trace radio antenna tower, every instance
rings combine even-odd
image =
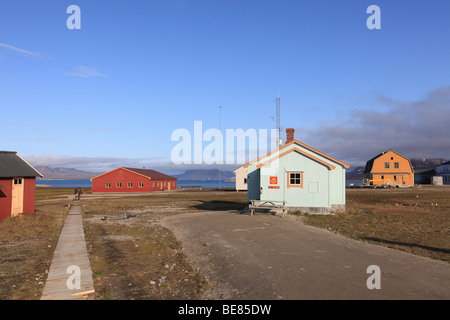
[[[280,93],[277,99],[276,97],[276,121],[277,133],[277,137],[276,144],[280,146],[282,142],[281,141],[281,133],[280,116]]]
[[[219,119],[220,117],[219,128],[220,132],[222,133],[222,106],[219,106]],[[221,177],[220,162],[219,165],[219,190],[221,190]]]

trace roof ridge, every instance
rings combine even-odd
[[[339,164],[346,168],[350,167],[348,164],[341,161],[312,147],[303,143],[298,140],[295,139],[274,150],[245,164],[242,166],[246,167],[267,157],[280,151],[285,148],[294,144],[296,144],[303,148],[307,149],[307,150],[331,161]]]
[[[99,177],[117,170],[119,169],[123,169],[132,173],[143,176],[150,179],[157,179],[155,180],[162,179],[168,179],[179,180],[176,178],[161,172],[151,169],[139,168],[123,167],[119,167],[104,173],[92,178],[91,181]],[[153,177],[151,174],[149,173],[153,173]],[[148,174],[144,173],[148,172]]]

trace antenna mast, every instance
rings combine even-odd
[[[219,116],[220,120],[219,127],[220,132],[222,133],[222,106],[219,106]],[[219,165],[219,190],[221,190],[221,177],[220,162]]]
[[[277,142],[276,140],[277,145],[281,145],[281,133],[280,116],[280,93],[277,99],[276,97],[276,117],[277,135]]]

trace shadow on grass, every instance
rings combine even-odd
[[[430,251],[441,253],[450,254],[450,249],[432,247],[418,244],[401,242],[397,241],[392,241],[378,238],[370,237],[362,237],[362,239],[379,243],[390,245],[396,245],[410,247],[414,247],[419,248]]]
[[[213,211],[217,211],[238,210],[242,210],[249,206],[247,205],[249,204],[241,202],[225,201],[216,200],[210,201],[196,200],[202,203],[192,206],[192,207],[200,210]]]

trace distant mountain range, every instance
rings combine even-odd
[[[194,170],[188,170],[184,173],[183,174],[175,175],[173,176],[181,180],[219,180],[219,170],[217,169],[198,169]],[[236,177],[235,176],[234,172],[228,171],[220,171],[220,179],[222,180],[226,180],[233,179]]]
[[[42,179],[51,180],[88,180],[103,173],[89,172],[71,168],[51,168],[47,166],[36,166],[35,169],[39,171],[45,177]],[[188,170],[182,174],[176,175],[172,175],[180,180],[219,180],[219,169],[198,169],[196,170]],[[234,172],[226,171],[220,171],[220,178],[223,180],[234,179],[235,177]]]
[[[346,172],[346,180],[362,180],[364,177],[364,173],[365,167],[361,166],[357,167],[355,167],[352,171],[348,172]]]
[[[71,168],[51,168],[47,166],[37,166],[34,168],[44,175],[44,179],[78,180],[88,180],[104,172],[89,172]],[[219,169],[196,169],[194,170],[188,170],[182,174],[172,175],[180,180],[219,180]],[[411,163],[415,171],[433,169],[445,161],[445,159],[411,159]],[[346,173],[346,180],[360,180],[364,178],[364,172],[365,166],[358,166],[351,171]],[[235,174],[231,171],[220,171],[220,178],[223,180],[228,180],[235,179]]]
[[[411,159],[411,163],[415,171],[420,170],[425,170],[434,169],[441,164],[445,162],[445,159]]]
[[[88,172],[71,168],[51,168],[47,166],[36,166],[35,169],[41,173],[45,177],[42,179],[50,180],[55,179],[55,180],[59,179],[64,180],[88,180],[102,173],[98,173]]]

